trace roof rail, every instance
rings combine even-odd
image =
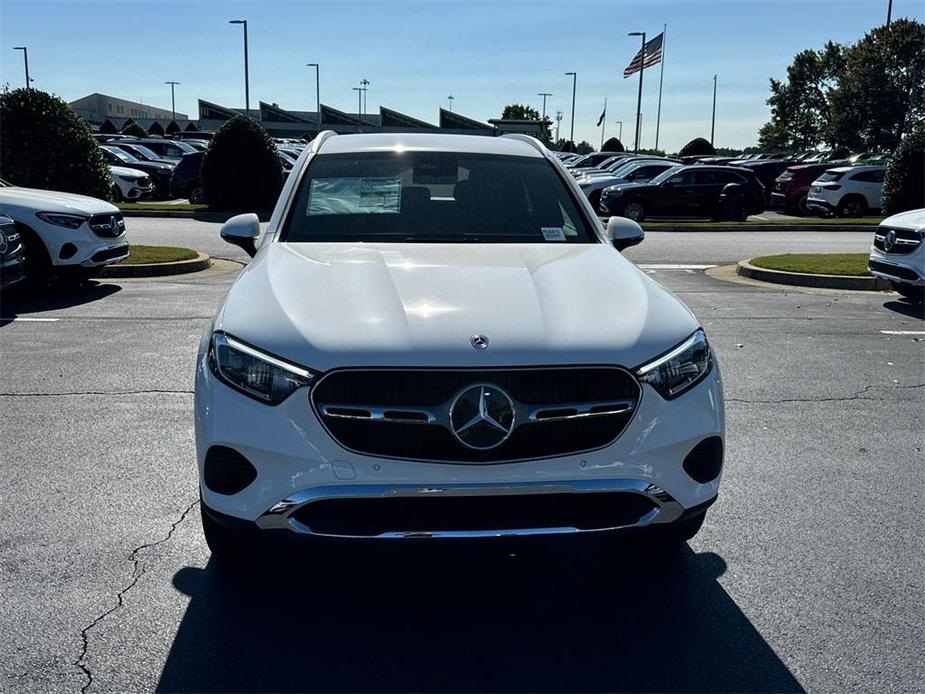
[[[317,153],[325,141],[330,137],[336,135],[336,132],[332,130],[325,130],[318,133],[314,139],[310,142],[309,148],[312,153]]]
[[[537,138],[521,133],[507,133],[500,136],[506,138],[515,139],[529,144],[541,154],[545,156],[548,150]]]

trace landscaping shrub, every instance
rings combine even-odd
[[[610,137],[604,144],[601,151],[616,152],[625,152],[625,147],[619,139],[615,137]]]
[[[213,208],[232,210],[267,210],[274,206],[282,186],[282,170],[274,144],[265,130],[251,118],[240,115],[227,121],[215,134],[203,159],[200,175],[205,200]]]
[[[712,144],[704,138],[699,137],[690,141],[682,148],[678,154],[679,157],[705,155],[715,155],[716,151]]]
[[[34,89],[5,90],[0,96],[0,176],[18,186],[75,193],[109,200],[111,182],[109,167],[92,135],[88,122],[72,111],[66,102],[51,94]]]
[[[129,135],[135,137],[149,137],[149,132],[130,118],[123,126],[121,133],[125,135]]]
[[[925,207],[925,145],[925,128],[920,127],[903,139],[893,155],[884,179],[882,200],[884,214],[889,215]]]

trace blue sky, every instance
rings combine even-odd
[[[607,135],[616,134],[623,120],[623,141],[632,142],[638,79],[623,79],[622,71],[640,45],[625,33],[643,30],[654,36],[668,23],[660,144],[671,152],[695,136],[709,136],[713,73],[719,76],[716,144],[739,147],[755,143],[757,129],[767,118],[768,77],[783,77],[791,57],[802,48],[821,47],[825,41],[853,42],[885,19],[887,0],[663,0],[464,2],[331,2],[99,1],[0,0],[0,83],[23,85],[22,58],[12,46],[27,44],[34,85],[71,100],[95,91],[170,108],[168,80],[177,80],[177,110],[195,116],[197,97],[233,107],[244,104],[241,28],[226,23],[233,18],[249,19],[251,104],[262,100],[295,109],[315,109],[314,74],[304,63],[320,62],[322,102],[343,110],[356,111],[356,92],[350,90],[364,78],[369,80],[368,112],[375,112],[381,104],[433,123],[448,94],[455,95],[454,110],[480,120],[499,116],[504,105],[515,101],[540,107],[538,92],[551,92],[546,112],[563,111],[562,134],[568,134],[572,81],[563,72],[578,72],[575,135],[598,146],[601,132],[595,125],[607,96]],[[658,82],[658,68],[645,72],[642,145],[654,145]],[[894,0],[893,16],[922,18],[922,0]]]

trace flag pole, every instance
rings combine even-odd
[[[604,136],[606,124],[606,115],[607,101],[607,97],[605,97],[604,107],[603,111],[604,117],[603,115],[601,126],[602,130],[601,135],[601,151],[603,151],[604,140]]]
[[[667,31],[667,24],[663,24],[662,44],[661,49],[662,52],[661,59],[659,89],[658,101],[655,146],[658,151],[660,126],[660,118],[662,99],[662,90],[664,71],[666,45]]]

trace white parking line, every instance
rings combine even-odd
[[[925,331],[901,331],[881,330],[880,333],[888,335],[925,335]]]
[[[718,265],[712,264],[647,264],[643,263],[636,266],[643,270],[703,270],[715,268]]]
[[[22,317],[18,317],[10,318],[0,317],[0,322],[56,322],[60,320],[57,318],[42,318]]]

